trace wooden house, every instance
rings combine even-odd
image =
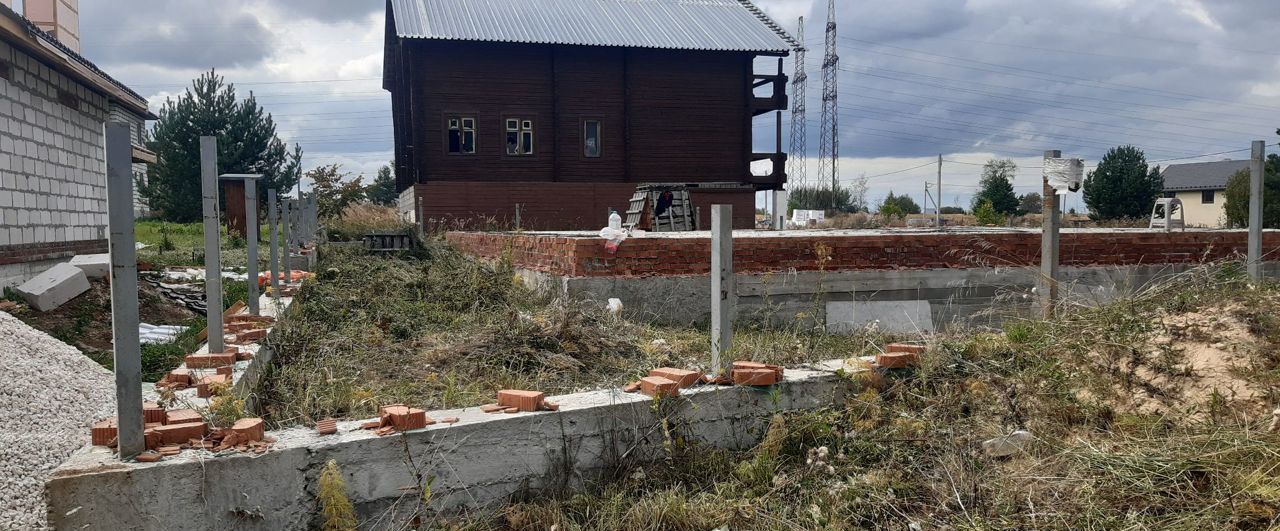
[[[623,212],[638,184],[687,184],[706,227],[711,203],[735,205],[735,226],[752,227],[756,191],[779,189],[785,182],[785,155],[781,148],[781,112],[788,107],[781,61],[797,43],[748,0],[388,0],[383,85],[392,95],[395,137],[395,168],[404,214],[429,220],[488,219],[509,226],[518,216],[523,229],[597,229],[605,225],[609,208]],[[771,133],[764,143],[777,146],[772,152],[753,151],[753,130],[757,125]],[[769,59],[757,74],[757,58]]]

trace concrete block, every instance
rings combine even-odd
[[[92,255],[78,255],[72,258],[69,263],[74,266],[79,267],[89,279],[106,279],[110,274],[111,269],[110,254],[94,254]]]
[[[833,301],[826,304],[827,326],[829,331],[839,333],[847,333],[861,329],[875,322],[882,331],[905,333],[930,332],[934,331],[930,301],[920,300],[907,300],[905,301]]]
[[[40,311],[49,311],[57,308],[90,289],[89,281],[85,274],[80,268],[66,263],[62,263],[55,266],[18,287],[16,291],[34,308]]]

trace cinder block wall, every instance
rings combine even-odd
[[[106,252],[106,193],[103,127],[109,113],[107,99],[6,43],[0,42],[0,145],[0,286],[12,285],[52,261],[77,254]]]

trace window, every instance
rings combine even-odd
[[[1202,204],[1214,204],[1215,200],[1215,190],[1203,190],[1202,193]]]
[[[476,152],[475,139],[475,119],[471,117],[449,117],[447,121],[448,137],[448,152],[451,154],[473,154]]]
[[[528,120],[516,118],[509,118],[505,120],[506,138],[506,153],[509,155],[532,155],[534,152],[534,139],[533,124],[532,120]]]
[[[599,120],[586,120],[584,124],[583,147],[585,156],[591,158],[596,158],[601,156],[601,125]]]

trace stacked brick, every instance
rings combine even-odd
[[[789,236],[757,236],[738,238],[734,244],[734,266],[739,273],[830,270],[960,269],[993,266],[1036,266],[1040,256],[1040,233],[1030,231],[954,234],[942,233],[880,233]],[[515,267],[571,277],[703,275],[710,271],[710,238],[703,237],[634,238],[626,241],[613,253],[606,251],[600,238],[537,234],[450,232],[446,239],[463,253],[486,259],[510,258]],[[1243,255],[1247,248],[1247,232],[1239,231],[1148,232],[1144,231],[1087,231],[1061,234],[1060,264],[1070,266],[1195,263]],[[1265,232],[1263,255],[1280,254],[1280,232]],[[825,262],[820,261],[816,251],[820,246],[830,251]]]
[[[218,452],[226,450],[238,450],[244,452],[264,453],[276,440],[265,435],[265,422],[259,418],[248,418],[237,420],[231,427],[223,429],[211,428],[199,412],[191,409],[179,409],[167,410],[154,403],[144,403],[144,440],[147,451],[135,458],[140,462],[156,462],[164,457],[176,455],[187,449],[206,449]],[[118,432],[117,418],[111,418],[95,423],[91,428],[92,445],[116,447]]]

